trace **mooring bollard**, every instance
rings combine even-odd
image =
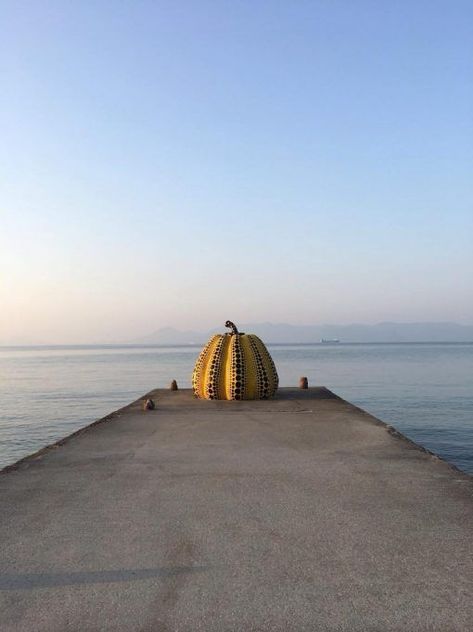
[[[304,389],[308,389],[308,378],[306,377],[301,377],[299,381],[299,388]]]
[[[143,407],[143,409],[146,410],[154,410],[156,406],[155,405],[154,401],[152,399],[148,399],[144,402]]]
[[[178,389],[178,385],[176,380],[172,380],[170,387],[170,390],[175,391],[179,390]]]

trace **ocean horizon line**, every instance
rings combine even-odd
[[[201,347],[203,343],[202,341],[184,343],[180,342],[154,343],[103,342],[85,343],[49,343],[27,344],[0,344],[0,350],[43,349],[80,349],[103,348],[177,348]],[[389,341],[385,340],[371,341],[352,341],[348,340],[328,341],[319,341],[303,341],[281,342],[264,341],[268,345],[281,347],[288,346],[320,346],[325,348],[329,346],[352,345],[364,346],[373,345],[473,345],[473,340],[462,341],[448,340],[442,340],[420,341],[413,340]]]

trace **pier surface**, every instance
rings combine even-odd
[[[188,390],[153,392],[157,410],[143,412],[140,400],[53,447],[23,460],[0,475],[0,627],[1,631],[148,631],[153,632],[298,631],[472,631],[473,614],[473,479],[394,433],[382,423],[321,387],[307,390],[281,389],[275,400],[252,402],[197,401]]]

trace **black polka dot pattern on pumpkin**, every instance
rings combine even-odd
[[[192,379],[192,383],[194,394],[195,396],[200,397],[204,387],[205,368],[210,354],[210,350],[218,336],[213,336],[205,346],[199,355],[199,356],[194,369]]]
[[[204,348],[199,356],[194,369],[192,381],[195,396],[210,399],[232,399],[237,400],[250,399],[263,399],[273,396],[278,386],[278,377],[275,365],[263,342],[256,335],[236,333],[214,336]]]
[[[210,366],[209,377],[205,386],[206,390],[205,391],[207,399],[220,399],[219,386],[221,369],[222,367],[222,348],[225,338],[224,336],[220,336],[210,361]]]
[[[240,335],[237,334],[232,336],[230,347],[231,359],[230,378],[231,382],[230,389],[230,398],[232,399],[239,400],[244,399],[245,387],[246,383],[245,364],[243,357],[243,353],[241,345]]]
[[[279,380],[275,365],[264,343],[256,336],[252,334],[251,339],[251,344],[254,345],[259,363],[262,367],[261,376],[260,374],[258,383],[260,388],[263,388],[260,392],[260,398],[265,399],[274,395],[278,387]]]

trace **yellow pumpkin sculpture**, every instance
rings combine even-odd
[[[214,335],[200,353],[195,366],[192,379],[194,393],[196,397],[204,399],[247,400],[256,399],[265,399],[275,394],[278,386],[278,375],[273,361],[263,342],[256,335],[240,333],[231,321],[226,321],[225,326],[231,328],[231,333]]]

